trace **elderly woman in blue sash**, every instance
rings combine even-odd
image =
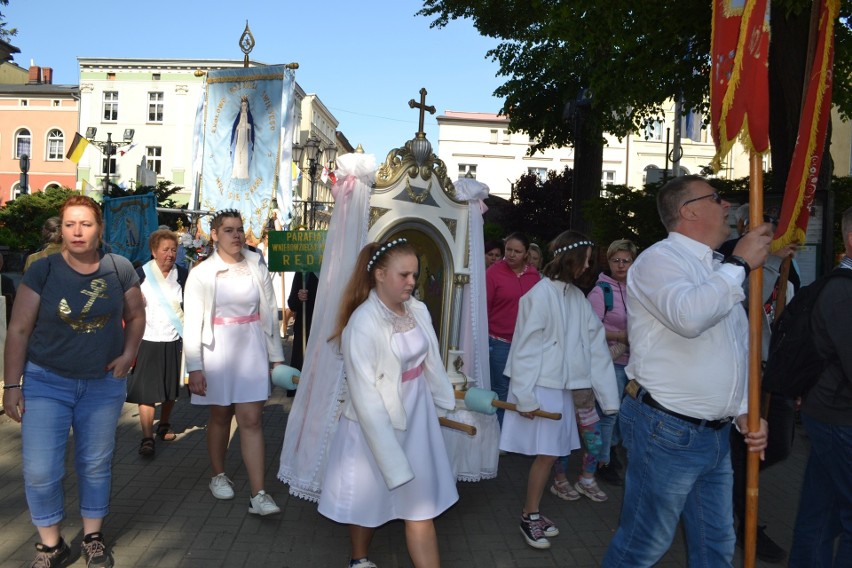
[[[142,438],[138,454],[150,457],[155,454],[154,426],[155,404],[161,404],[161,412],[156,434],[162,441],[173,441],[176,437],[169,424],[170,414],[179,393],[181,374],[183,324],[183,291],[189,271],[175,263],[178,244],[178,235],[167,229],[159,229],[150,235],[149,244],[153,259],[137,269],[145,302],[146,324],[142,343],[138,352],[137,362],[129,380],[127,402],[138,404]]]

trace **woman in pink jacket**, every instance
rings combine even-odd
[[[629,360],[629,344],[627,332],[626,281],[628,271],[637,255],[637,246],[628,239],[620,239],[611,243],[607,251],[609,274],[604,272],[600,274],[596,286],[589,292],[588,297],[594,311],[602,321],[606,332],[606,338],[613,356],[618,392],[622,395],[627,382],[625,368]],[[612,485],[619,485],[623,483],[618,473],[622,466],[615,452],[611,452],[611,448],[620,444],[620,435],[617,424],[618,415],[600,415],[601,443],[597,477]]]
[[[509,388],[509,377],[504,374],[517,318],[519,299],[541,279],[537,269],[529,264],[529,255],[530,241],[524,234],[516,232],[509,235],[505,240],[505,255],[503,259],[493,264],[486,272],[486,283],[491,387],[502,402],[507,399]],[[497,417],[502,428],[503,409],[497,409]]]

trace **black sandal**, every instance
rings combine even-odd
[[[171,429],[169,423],[159,423],[156,435],[163,441],[173,441],[176,439],[176,435]]]
[[[139,448],[138,453],[143,456],[153,456],[155,452],[155,442],[154,438],[143,438]]]

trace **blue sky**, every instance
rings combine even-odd
[[[497,41],[481,37],[468,21],[456,21],[442,29],[429,29],[430,19],[414,15],[423,5],[417,0],[310,1],[272,0],[149,0],[143,4],[113,0],[81,0],[75,3],[52,0],[12,0],[3,10],[9,26],[19,30],[11,42],[22,50],[14,59],[22,68],[34,64],[54,68],[54,84],[78,84],[77,57],[241,59],[238,40],[247,20],[257,43],[250,57],[268,64],[298,62],[297,81],[307,93],[316,93],[340,122],[339,128],[355,147],[359,144],[382,161],[389,150],[402,145],[417,132],[419,114],[407,106],[410,99],[418,99],[421,86],[428,90],[427,104],[436,106],[437,114],[425,116],[425,131],[436,152],[438,143],[437,116],[448,110],[471,112],[498,112],[503,103],[492,94],[505,80],[496,76],[498,66],[484,55]]]

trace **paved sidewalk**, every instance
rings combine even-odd
[[[126,405],[118,426],[111,511],[103,528],[119,567],[213,568],[217,567],[344,568],[348,558],[347,529],[318,515],[315,504],[293,498],[276,478],[289,401],[277,387],[264,412],[268,489],[284,512],[264,519],[247,514],[249,491],[239,452],[239,434],[234,436],[227,462],[227,474],[235,481],[236,500],[216,502],[206,487],[210,477],[205,441],[205,408],[193,407],[185,397],[176,404],[172,422],[179,435],[175,442],[158,442],[154,459],[141,458],[136,451],[141,437],[135,405]],[[561,528],[549,551],[534,550],[525,544],[517,524],[523,497],[530,458],[517,455],[501,456],[499,476],[491,481],[459,484],[460,501],[436,521],[443,566],[451,568],[499,568],[598,567],[618,520],[622,490],[601,484],[611,499],[597,504],[585,498],[569,504],[546,492],[540,509]],[[20,426],[0,415],[0,567],[29,566],[38,536],[30,521],[23,492],[20,461]],[[761,475],[761,518],[769,521],[769,534],[788,549],[807,448],[807,438],[799,431],[792,457]],[[393,522],[377,531],[370,556],[382,568],[409,567],[402,522]],[[68,516],[62,534],[71,542],[78,568],[86,564],[79,556],[82,533],[77,507],[75,475],[67,476],[65,483]],[[674,567],[686,566],[684,547],[679,539],[659,566]],[[573,471],[579,471],[578,453],[572,458]],[[73,461],[66,458],[66,468],[73,471]]]

